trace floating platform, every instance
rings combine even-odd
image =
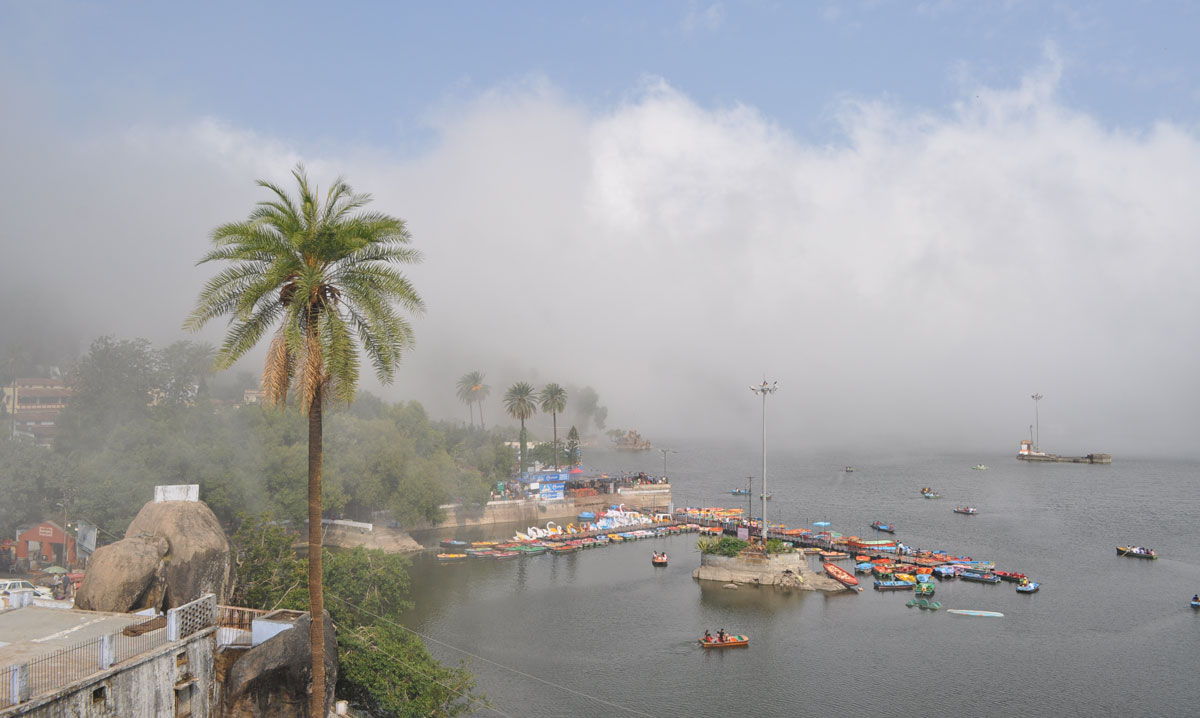
[[[1021,460],[1036,462],[1052,462],[1075,463],[1100,464],[1112,464],[1112,456],[1108,454],[1096,453],[1083,456],[1062,456],[1038,452],[1034,453],[1032,452],[1028,454],[1018,454],[1017,458]]]

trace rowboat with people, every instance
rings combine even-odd
[[[879,521],[876,521],[871,524],[871,528],[876,529],[874,530],[890,533],[895,533],[895,527],[889,524],[885,524]]]
[[[699,639],[700,644],[704,649],[717,648],[724,648],[744,646],[748,646],[749,639],[749,635],[741,635],[727,634],[722,630],[714,637],[707,630],[704,636]]]
[[[654,552],[652,556],[652,565],[656,567],[666,567],[668,564],[668,558],[666,552]]]
[[[1145,559],[1156,560],[1158,557],[1156,552],[1150,548],[1131,546],[1116,546],[1117,555]]]
[[[977,509],[974,507],[966,506],[955,507],[954,512],[957,513],[971,515],[977,514]]]

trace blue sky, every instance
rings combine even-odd
[[[211,268],[195,266],[213,226],[244,217],[261,197],[255,178],[289,182],[288,171],[302,161],[322,186],[339,174],[376,197],[375,208],[404,218],[426,260],[408,271],[429,309],[414,321],[418,343],[393,386],[364,385],[391,400],[418,398],[437,416],[467,417],[452,393],[458,375],[480,369],[497,390],[517,381],[596,387],[615,427],[636,428],[653,440],[685,430],[723,436],[757,424],[746,386],[766,375],[782,385],[773,424],[803,444],[918,447],[933,442],[1010,453],[1027,431],[1030,393],[1040,392],[1042,443],[1062,453],[1180,451],[1200,432],[1200,327],[1196,326],[1200,166],[1200,62],[1193,48],[1200,5],[1162,2],[1061,3],[1017,2],[777,2],[312,4],[308,3],[0,3],[0,234],[9,271],[0,296],[25,326],[66,326],[84,348],[99,333],[173,342]],[[21,339],[2,318],[0,337]],[[217,343],[221,327],[194,338]],[[238,368],[257,372],[258,356]]]
[[[1041,61],[1050,46],[1061,56],[1064,70],[1060,91],[1066,102],[1131,130],[1162,119],[1191,123],[1200,107],[1200,80],[1194,50],[1200,7],[1192,3],[906,2],[763,2],[468,3],[200,3],[6,3],[8,20],[0,31],[7,65],[46,88],[65,109],[121,117],[129,106],[166,116],[181,113],[220,116],[241,127],[282,135],[303,146],[358,142],[408,152],[429,140],[428,114],[487,90],[534,76],[544,78],[573,102],[600,108],[622,101],[647,76],[662,77],[704,107],[749,104],[798,135],[822,140],[835,133],[826,108],[840,97],[884,98],[911,107],[941,108],[958,99],[965,80],[1007,84]]]

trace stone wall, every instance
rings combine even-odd
[[[737,584],[770,585],[811,590],[844,590],[843,586],[832,579],[815,574],[808,566],[803,554],[797,553],[774,554],[768,557],[730,557],[713,554],[701,554],[701,565],[693,573],[694,579]]]

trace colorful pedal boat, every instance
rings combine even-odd
[[[468,556],[464,553],[442,553],[437,555],[437,560],[441,563],[453,563],[465,561]]]
[[[748,646],[749,638],[747,635],[729,635],[725,641],[719,641],[715,638],[707,639],[702,637],[699,641],[700,645],[706,649],[715,648],[724,648],[744,646]]]
[[[1027,582],[1021,583],[1016,586],[1016,590],[1018,593],[1031,594],[1039,590],[1040,586],[1039,582],[1028,581]]]

